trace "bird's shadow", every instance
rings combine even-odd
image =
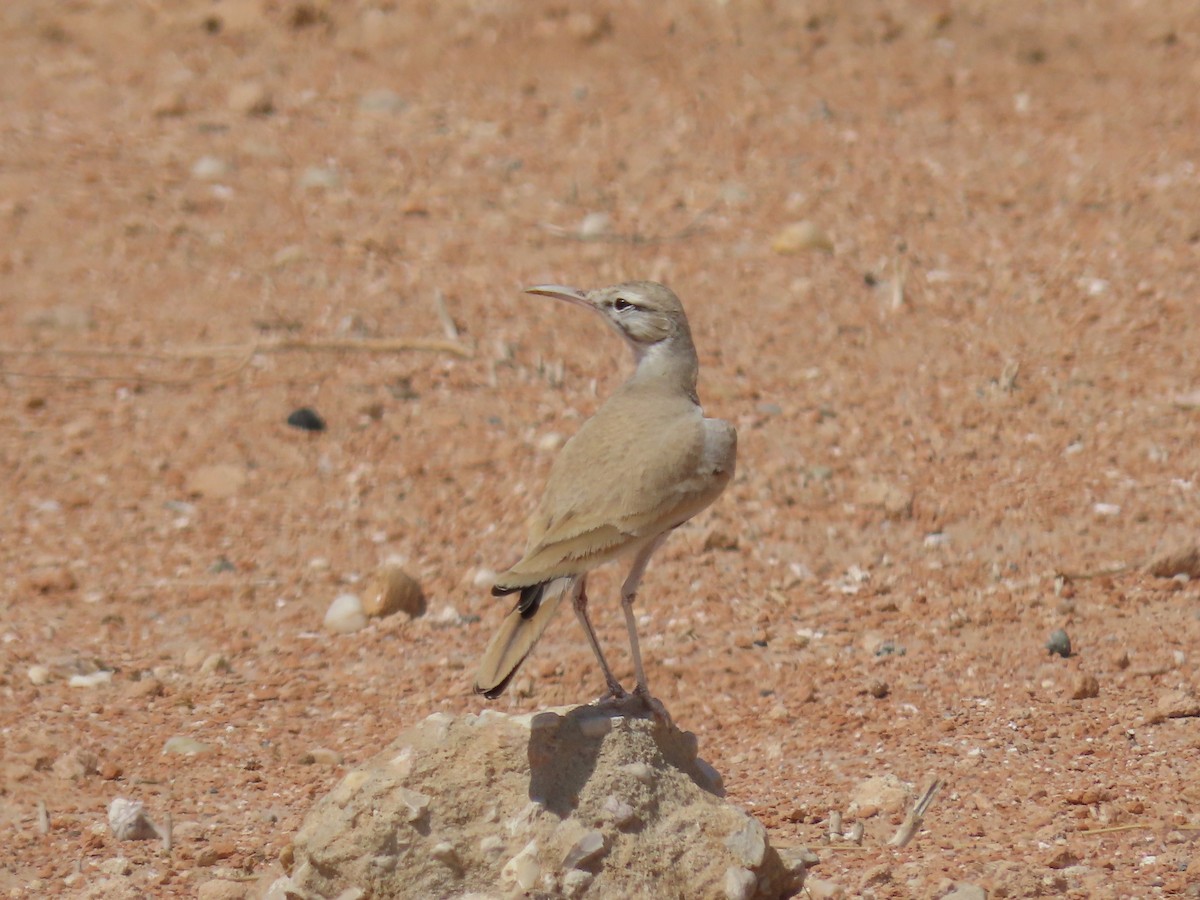
[[[530,773],[529,798],[561,818],[569,817],[579,804],[580,795],[595,773],[606,739],[615,729],[628,728],[636,721],[640,732],[649,731],[653,741],[642,740],[636,743],[640,753],[636,756],[622,755],[621,764],[644,762],[653,769],[674,768],[684,772],[701,788],[719,797],[725,796],[720,777],[712,767],[696,756],[697,740],[695,735],[678,729],[674,724],[652,715],[639,700],[629,698],[619,701],[605,701],[573,708],[563,714],[551,711],[539,713],[532,717],[528,750]]]

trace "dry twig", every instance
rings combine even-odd
[[[21,377],[96,381],[129,380],[165,384],[189,382],[199,377],[228,378],[244,368],[255,355],[263,353],[296,352],[346,352],[391,353],[405,351],[444,352],[468,359],[472,354],[471,350],[454,340],[419,338],[319,338],[311,339],[285,337],[254,341],[244,344],[184,347],[150,352],[115,348],[53,348],[36,350],[6,347],[0,347],[0,357],[49,357],[103,359],[130,359],[160,362],[177,362],[234,358],[238,361],[233,366],[202,376],[187,376],[179,378],[158,378],[138,373],[117,376],[88,374],[34,373],[0,369],[0,374]]]
[[[609,243],[621,243],[637,246],[666,243],[684,240],[707,231],[700,223],[712,210],[712,206],[700,211],[688,226],[676,232],[659,235],[646,235],[636,232],[624,234],[609,232],[590,233],[577,229],[569,229],[549,223],[538,223],[540,228],[559,238],[584,242]]]
[[[924,816],[942,785],[941,780],[935,779],[917,801],[896,833],[889,842],[890,846],[902,848],[908,844],[920,829]]]
[[[49,834],[50,830],[50,819],[47,807],[43,799],[39,799],[36,804],[37,812],[37,824],[39,833],[43,835]]]

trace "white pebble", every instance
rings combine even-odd
[[[113,673],[106,670],[100,670],[86,675],[76,675],[71,677],[68,683],[70,687],[76,687],[89,688],[94,687],[111,682]]]
[[[192,177],[202,180],[216,180],[228,173],[228,166],[219,158],[212,156],[202,156],[193,165],[191,171]]]
[[[368,623],[368,617],[363,609],[361,599],[355,594],[342,594],[335,598],[325,615],[323,623],[326,630],[336,634],[348,634],[363,629]]]
[[[39,686],[47,684],[51,679],[51,674],[48,667],[40,664],[36,664],[28,668],[27,676],[32,684]]]

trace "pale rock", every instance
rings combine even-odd
[[[807,220],[803,220],[787,226],[776,235],[771,244],[771,249],[781,255],[794,255],[807,251],[819,251],[832,254],[834,247],[832,240],[817,224]]]
[[[123,877],[129,875],[132,871],[132,865],[129,859],[123,856],[117,856],[101,861],[98,866],[99,870],[108,875]]]
[[[811,878],[806,880],[804,886],[807,897],[813,900],[839,900],[846,896],[845,890],[839,885],[834,882],[822,879]]]
[[[374,575],[363,593],[362,605],[363,611],[368,617],[386,617],[401,611],[411,617],[420,616],[425,610],[425,598],[419,583],[399,566],[389,564],[381,567]]]
[[[912,514],[913,496],[912,492],[892,483],[884,481],[873,481],[860,485],[857,494],[857,503],[863,506],[882,509],[889,518],[909,518]]]
[[[867,818],[881,812],[887,814],[898,812],[907,806],[911,797],[911,788],[894,775],[890,773],[867,779],[859,784],[851,795],[848,812]]]
[[[1187,718],[1200,716],[1200,701],[1191,691],[1181,690],[1172,690],[1161,696],[1156,708],[1155,719]]]
[[[113,671],[103,670],[98,671],[83,675],[74,675],[69,679],[68,683],[69,687],[90,688],[110,683],[113,675]]]
[[[313,900],[338,897],[345,890],[367,890],[372,896],[479,897],[519,891],[571,898],[644,896],[646,884],[673,885],[681,897],[776,898],[801,885],[805,873],[785,867],[760,824],[709,789],[712,781],[695,756],[695,740],[638,712],[614,718],[620,723],[604,729],[583,723],[602,714],[603,707],[582,707],[520,717],[496,713],[459,717],[437,714],[414,727],[314,806],[294,839],[291,877],[273,884],[266,896],[283,900],[287,892]],[[371,864],[386,856],[386,866]]]
[[[229,169],[227,164],[219,158],[211,155],[205,155],[196,160],[191,169],[191,176],[198,180],[209,181],[218,180],[228,174]]]
[[[52,677],[50,670],[47,666],[36,664],[29,667],[27,671],[27,676],[30,682],[36,686],[41,686],[50,682]]]
[[[368,620],[361,601],[357,595],[348,593],[337,596],[326,612],[323,622],[324,629],[335,634],[348,634],[358,631],[367,626]]]
[[[170,738],[165,742],[162,750],[162,754],[169,754],[193,756],[209,752],[212,748],[203,742],[187,736],[175,736]]]
[[[249,887],[246,883],[218,878],[214,878],[198,886],[196,893],[197,900],[245,900],[249,892]]]
[[[964,883],[957,883],[953,890],[943,896],[941,900],[987,900],[987,891],[983,888],[974,884]]]
[[[252,116],[263,116],[268,115],[274,111],[274,103],[271,93],[264,84],[254,81],[247,81],[234,86],[229,92],[227,102],[230,109],[236,112]]]
[[[341,178],[336,168],[313,166],[307,168],[300,177],[299,186],[304,189],[317,190],[335,190],[341,186]]]
[[[147,815],[144,806],[141,802],[118,797],[111,801],[108,808],[108,822],[113,835],[119,840],[143,840],[152,839],[158,836],[157,830]]]
[[[376,114],[393,114],[404,110],[408,104],[398,93],[389,89],[376,89],[364,93],[360,98],[358,107],[361,112]]]
[[[726,900],[750,900],[754,897],[757,885],[757,879],[753,872],[745,868],[731,867],[726,870],[723,887]]]

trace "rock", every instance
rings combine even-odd
[[[987,893],[985,889],[979,886],[968,883],[957,883],[952,891],[942,896],[942,900],[987,900]]]
[[[812,900],[837,900],[846,896],[845,891],[839,884],[823,879],[808,879],[805,883],[805,894]]]
[[[69,687],[90,688],[110,683],[113,675],[113,671],[103,670],[98,671],[83,675],[74,675],[69,679],[68,683]]]
[[[1074,700],[1082,700],[1095,698],[1099,695],[1100,689],[1098,679],[1090,673],[1080,672],[1075,676],[1070,689],[1070,698]]]
[[[749,900],[754,897],[757,885],[756,877],[752,871],[742,868],[731,867],[726,870],[723,887],[726,900]]]
[[[681,897],[778,898],[800,881],[780,859],[761,824],[708,789],[713,778],[698,765],[695,738],[638,714],[614,715],[614,707],[587,706],[514,717],[490,710],[459,718],[438,713],[409,730],[363,768],[352,771],[310,811],[293,844],[291,876],[274,884],[267,896],[283,896],[286,889],[305,896],[332,898],[347,890],[365,890],[373,896],[496,896],[498,889],[568,897],[650,896],[654,885],[672,884]],[[610,719],[608,728],[591,727],[594,718]]]
[[[29,667],[27,671],[27,676],[30,682],[36,686],[41,686],[50,682],[52,677],[49,668],[44,665],[36,664]]]
[[[199,158],[193,165],[191,169],[192,178],[208,181],[220,179],[228,173],[228,165],[218,157],[207,155]]]
[[[302,407],[293,411],[287,418],[286,423],[290,426],[304,430],[318,432],[323,432],[327,428],[324,421],[313,409],[306,407]]]
[[[363,629],[368,623],[368,618],[363,609],[363,605],[359,597],[353,594],[341,594],[332,602],[324,617],[323,624],[326,630],[336,634],[348,634]]]
[[[390,89],[375,89],[363,94],[359,101],[358,107],[361,112],[390,114],[402,111],[408,104],[400,95]]]
[[[211,674],[219,672],[227,672],[231,671],[231,667],[225,656],[218,652],[207,655],[198,668],[201,674]]]
[[[857,493],[857,503],[863,506],[882,509],[889,518],[911,518],[914,497],[912,492],[892,483],[881,481],[873,481],[860,486]]]
[[[65,780],[76,780],[84,778],[98,771],[98,759],[95,754],[81,748],[76,748],[59,756],[52,765],[51,770],[58,777]]]
[[[98,866],[99,870],[105,874],[115,876],[121,877],[129,875],[132,871],[132,865],[129,859],[123,856],[118,856],[101,861]]]
[[[365,614],[370,617],[383,617],[402,612],[415,618],[425,612],[425,598],[418,582],[399,567],[394,565],[384,565],[376,573],[364,593],[362,607]]]
[[[1160,698],[1155,711],[1157,720],[1172,718],[1183,718],[1200,716],[1200,702],[1192,692],[1182,690],[1174,690],[1166,693]]]
[[[228,96],[227,104],[232,111],[251,116],[263,116],[270,115],[274,110],[274,102],[270,91],[260,82],[251,81],[238,84],[231,89]]]
[[[168,88],[156,94],[151,104],[152,115],[158,118],[170,118],[184,116],[188,111],[188,103],[187,96],[184,91],[178,88]]]
[[[832,254],[834,247],[833,243],[826,233],[813,222],[805,220],[788,225],[776,235],[771,244],[771,250],[782,255],[794,255],[807,251],[819,251]]]
[[[314,764],[328,766],[337,766],[342,764],[343,758],[341,754],[334,750],[328,748],[318,747],[304,753],[299,761],[304,764]]]
[[[111,831],[118,840],[143,840],[152,839],[158,836],[158,831],[145,812],[144,805],[139,801],[132,801],[118,797],[111,801],[108,808],[108,820]]]
[[[193,471],[186,481],[186,492],[191,496],[201,496],[213,498],[227,498],[235,496],[245,484],[247,477],[246,473],[242,467],[234,464],[214,464],[200,467]]]
[[[173,736],[165,742],[162,750],[162,754],[172,754],[193,756],[209,752],[212,748],[203,742],[187,736]]]
[[[851,795],[848,811],[863,818],[868,818],[878,813],[892,813],[899,812],[907,806],[911,798],[910,787],[894,775],[889,773],[867,779],[859,784]]]
[[[249,888],[247,884],[223,879],[213,879],[203,883],[198,887],[196,895],[197,900],[244,900],[248,895]]]
[[[337,170],[331,167],[311,166],[302,173],[298,182],[300,187],[306,189],[330,190],[337,189],[341,184],[341,177]]]
[[[1070,658],[1072,650],[1070,639],[1064,629],[1057,629],[1051,633],[1045,646],[1050,655],[1058,655],[1064,658]]]

